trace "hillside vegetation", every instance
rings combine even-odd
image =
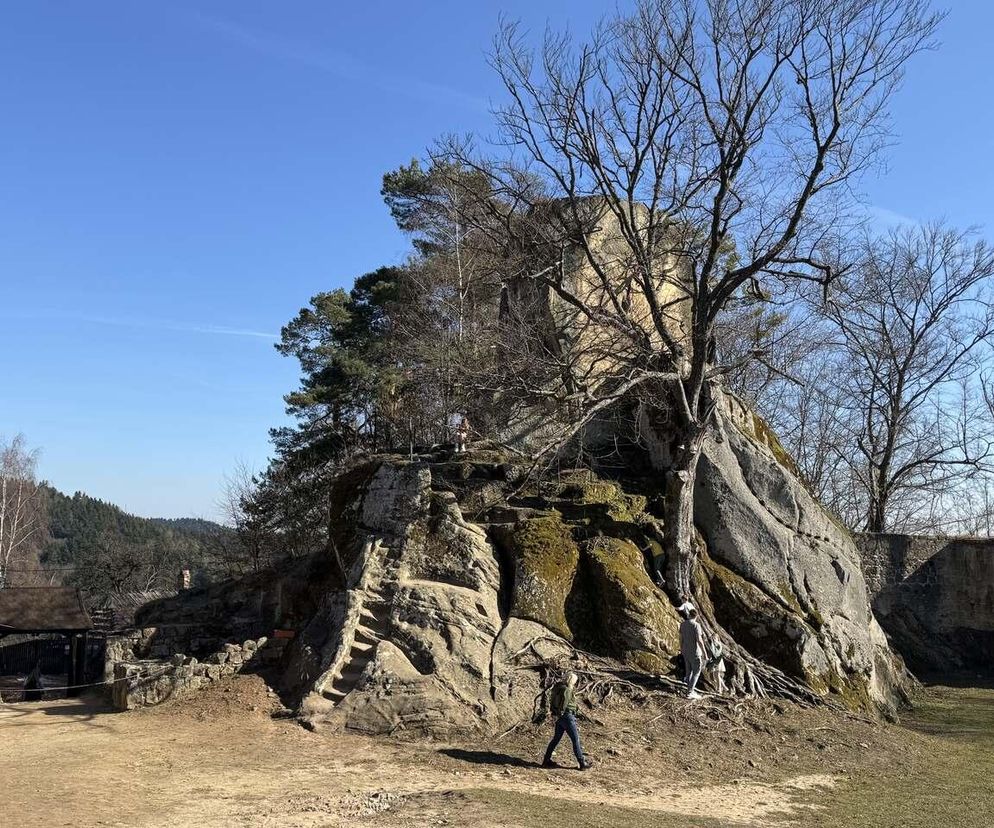
[[[212,573],[212,556],[210,552],[214,539],[227,533],[225,528],[210,521],[194,518],[166,519],[144,518],[129,514],[117,506],[79,492],[68,496],[51,487],[46,487],[48,506],[48,538],[41,555],[41,567],[52,571],[52,577],[65,584],[78,586],[91,593],[100,594],[174,587],[180,570],[189,568],[197,581],[208,580]]]

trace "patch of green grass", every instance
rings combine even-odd
[[[951,738],[973,745],[981,750],[994,751],[994,690],[969,688],[936,688],[926,694],[919,700],[911,714],[904,723],[909,727],[923,733]]]
[[[820,808],[804,823],[812,828],[838,828],[856,826],[872,828],[989,828],[994,825],[994,692],[987,690],[956,690],[935,687],[920,699],[915,710],[906,716],[902,726],[912,731],[905,742],[898,741],[892,754],[867,763],[867,767],[853,768],[852,778],[841,782],[834,790],[817,796],[813,803]]]

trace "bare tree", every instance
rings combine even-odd
[[[46,523],[44,493],[36,478],[36,472],[38,453],[28,449],[23,435],[18,435],[8,442],[0,437],[0,590],[9,584],[9,574],[14,564],[32,560],[37,541],[42,537]]]
[[[865,513],[865,507],[852,472],[852,436],[855,430],[855,416],[844,384],[839,379],[845,368],[846,362],[823,317],[814,313],[805,317],[808,331],[819,346],[806,351],[785,370],[786,375],[764,385],[755,398],[755,403],[796,462],[809,488],[822,504],[849,526],[854,528]]]
[[[843,391],[841,404],[849,410],[852,431],[847,451],[863,511],[858,527],[868,531],[936,529],[933,519],[923,520],[937,497],[956,483],[983,470],[992,453],[988,415],[977,383],[994,331],[994,310],[990,305],[994,250],[985,242],[937,223],[917,228],[893,230],[885,236],[864,240],[858,266],[842,280],[824,311],[837,328],[845,363],[831,381]]]
[[[278,532],[271,527],[272,520],[259,519],[257,503],[261,496],[257,477],[247,465],[239,461],[231,473],[225,475],[221,495],[217,504],[224,524],[205,538],[206,553],[213,567],[225,576],[238,576],[264,569],[280,558]]]
[[[818,253],[828,234],[844,224],[844,201],[854,179],[874,161],[886,139],[886,109],[908,59],[929,45],[939,19],[921,0],[640,0],[631,14],[620,14],[601,24],[588,43],[574,44],[568,36],[548,32],[538,53],[529,48],[516,24],[503,25],[492,59],[511,99],[498,113],[499,138],[508,151],[484,159],[463,141],[448,142],[445,159],[488,176],[493,208],[523,248],[556,251],[524,272],[507,275],[549,294],[568,312],[564,333],[542,351],[559,369],[558,382],[531,389],[566,420],[564,427],[539,453],[556,449],[616,402],[639,397],[648,423],[665,416],[676,435],[666,459],[668,583],[673,591],[689,591],[692,556],[692,496],[698,459],[716,408],[712,388],[731,368],[715,362],[715,334],[723,312],[743,291],[770,292],[799,281],[830,282],[833,269]]]

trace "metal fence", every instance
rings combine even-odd
[[[63,636],[50,636],[25,639],[19,636],[19,640],[11,641],[0,640],[0,675],[26,675],[34,669],[36,663],[40,662],[42,672],[48,674],[66,674],[70,647],[69,640]]]

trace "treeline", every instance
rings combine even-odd
[[[47,533],[39,558],[41,568],[48,571],[47,580],[79,587],[91,595],[107,595],[123,592],[175,588],[181,570],[190,569],[195,579],[203,581],[213,577],[217,568],[211,554],[214,537],[227,531],[217,524],[197,519],[166,520],[141,518],[127,513],[118,507],[80,492],[68,496],[49,486],[42,486],[48,516]]]

